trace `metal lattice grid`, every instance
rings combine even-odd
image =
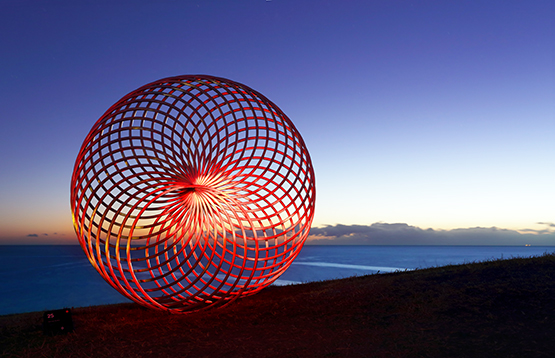
[[[314,214],[315,196],[315,179],[310,157],[302,138],[288,117],[274,104],[261,94],[242,84],[226,79],[202,75],[188,75],[163,79],[144,86],[128,94],[111,107],[96,123],[84,141],[76,161],[71,183],[71,206],[75,229],[80,243],[91,263],[107,282],[125,296],[142,305],[174,312],[186,312],[224,304],[238,297],[253,294],[274,282],[290,265],[299,253],[308,235]]]

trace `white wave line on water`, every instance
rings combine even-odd
[[[278,279],[272,283],[272,285],[279,286],[283,286],[296,284],[300,284],[303,282],[287,280],[280,279]]]
[[[375,266],[355,265],[335,263],[321,262],[293,262],[292,265],[302,265],[322,267],[346,268],[350,269],[369,270],[385,272],[391,272],[400,271],[411,270],[413,269],[391,267]]]

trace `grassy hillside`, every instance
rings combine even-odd
[[[50,338],[42,334],[42,312],[0,317],[0,355],[8,357],[353,357],[552,357],[555,351],[555,255],[545,255],[537,258],[499,260],[397,273],[375,275],[281,287],[270,287],[259,294],[239,301],[221,309],[184,315],[174,315],[145,309],[135,304],[126,304],[72,309],[75,333]]]

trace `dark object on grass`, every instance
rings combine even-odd
[[[64,309],[48,311],[44,312],[43,330],[45,335],[53,336],[59,334],[66,334],[73,331],[73,323],[70,309]]]

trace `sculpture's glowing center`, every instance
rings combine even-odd
[[[314,176],[309,154],[299,133],[279,108],[259,93],[239,83],[210,76],[181,76],[157,81],[128,94],[108,110],[96,123],[84,142],[76,161],[71,184],[71,203],[75,229],[82,247],[93,265],[108,283],[125,296],[145,306],[177,312],[185,312],[224,304],[242,296],[255,293],[274,282],[290,265],[298,254],[308,235],[314,212],[315,191]]]
[[[186,186],[184,189],[183,199],[184,205],[195,208],[195,209],[204,211],[203,209],[206,205],[210,206],[217,201],[217,192],[209,187],[204,186],[200,185],[196,185],[192,186]]]
[[[204,209],[213,208],[218,205],[218,202],[228,196],[223,190],[228,186],[225,180],[218,179],[207,176],[195,176],[197,177],[187,178],[180,186],[184,205],[191,205],[200,210],[207,211]]]

